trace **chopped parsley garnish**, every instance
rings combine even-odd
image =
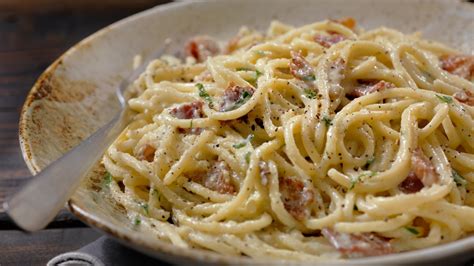
[[[250,162],[250,160],[251,152],[247,152],[245,155],[245,159],[248,165]]]
[[[241,95],[240,97],[235,103],[231,110],[232,110],[236,109],[248,101],[252,96],[252,94],[247,91],[244,91]]]
[[[262,75],[264,74],[258,70],[255,70],[256,79],[257,79]]]
[[[354,179],[351,181],[351,186],[350,184],[349,190],[352,190],[355,186],[355,184],[359,182],[360,176],[358,176],[358,177]]]
[[[196,83],[195,86],[200,90],[198,91],[204,90],[204,85],[201,83]]]
[[[302,77],[303,82],[304,81],[315,81],[316,79],[315,75],[313,74],[305,76]]]
[[[245,146],[246,146],[247,143],[246,142],[242,142],[240,143],[231,145],[234,146],[232,147],[239,149],[237,148],[241,148]]]
[[[232,146],[237,149],[242,148],[252,141],[252,140],[254,137],[254,135],[253,134],[249,134],[246,139],[242,142],[241,143],[233,144]]]
[[[328,128],[330,126],[334,125],[332,123],[332,121],[329,117],[325,116],[324,115],[323,120]]]
[[[213,104],[213,102],[212,97],[208,94],[203,85],[204,84],[198,83],[195,86],[198,88],[199,92],[199,97],[203,98],[204,100],[208,102],[210,107],[212,108]]]
[[[138,215],[137,215],[134,220],[133,223],[136,227],[137,226],[141,224],[141,220],[139,216],[138,218]]]
[[[244,67],[240,67],[235,69],[237,70],[235,71],[251,71],[251,69]]]
[[[413,227],[405,226],[404,228],[409,232],[415,235],[419,235],[420,234],[418,230],[417,229]]]
[[[193,128],[193,120],[191,118],[190,124],[190,128]]]
[[[153,189],[152,194],[152,195],[156,195],[159,202],[160,202],[161,198],[159,192],[155,189]]]
[[[109,172],[106,172],[105,176],[104,174],[103,186],[108,187],[112,181],[113,180],[112,176]]]
[[[448,104],[453,102],[453,99],[451,97],[442,95],[436,94],[436,96],[439,100],[443,102],[448,103]]]
[[[467,182],[464,177],[460,175],[460,174],[453,170],[452,172],[452,176],[457,186],[464,186],[468,183]]]
[[[310,99],[315,99],[317,96],[316,92],[314,90],[310,89],[304,89],[305,96]]]
[[[356,184],[360,182],[363,177],[372,177],[376,175],[376,172],[371,171],[370,173],[365,173],[361,174],[351,181],[351,187],[350,185],[349,190],[352,190],[355,186]]]
[[[140,207],[143,208],[147,216],[148,214],[149,216],[149,206],[148,204],[143,202],[139,202]]]

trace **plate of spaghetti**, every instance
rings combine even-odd
[[[138,250],[172,262],[311,264],[315,262],[335,264],[353,263],[370,264],[468,260],[474,244],[474,82],[473,32],[474,8],[464,3],[438,1],[428,4],[422,1],[378,2],[366,0],[356,6],[330,1],[271,2],[272,12],[267,10],[269,2],[180,3],[158,7],[131,17],[93,35],[71,49],[47,70],[30,93],[22,113],[20,137],[25,158],[32,172],[38,171],[96,129],[118,110],[112,91],[121,78],[168,37],[177,41],[179,49],[152,61],[128,90],[128,107],[132,113],[132,121],[109,148],[67,205],[80,219]],[[435,21],[436,14],[449,21]],[[178,15],[187,19],[176,21]]]

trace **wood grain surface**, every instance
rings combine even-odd
[[[98,30],[116,21],[145,9],[168,1],[159,0],[119,1],[90,1],[29,0],[21,1],[0,1],[0,265],[44,265],[51,258],[60,253],[77,249],[97,238],[100,234],[84,225],[65,210],[61,211],[47,229],[31,235],[17,231],[15,225],[9,220],[2,207],[4,200],[31,177],[21,155],[18,138],[18,123],[20,110],[28,92],[38,77],[55,59],[80,40]]]
[[[0,204],[11,193],[29,178],[30,174],[23,161],[18,142],[18,123],[20,109],[28,92],[40,74],[58,57],[70,47],[85,37],[105,26],[141,10],[134,8],[120,8],[114,9],[110,9],[88,11],[67,9],[58,11],[47,12],[43,10],[37,14],[16,14],[9,12],[0,11],[0,157]],[[0,205],[0,213],[4,209]]]

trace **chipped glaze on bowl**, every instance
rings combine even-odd
[[[362,27],[371,29],[382,25],[398,29],[406,33],[421,31],[426,38],[440,41],[468,53],[474,52],[474,5],[448,0],[425,1],[421,0],[363,0],[350,2],[341,0],[293,1],[278,0],[274,1],[224,1],[184,3],[180,2],[156,7],[127,18],[101,30],[77,44],[58,59],[41,75],[29,94],[23,107],[20,122],[20,142],[24,158],[31,172],[35,174],[85,138],[110,119],[119,107],[114,94],[115,86],[131,71],[133,58],[137,53],[146,56],[162,45],[168,36],[180,43],[189,37],[198,34],[207,34],[224,39],[234,35],[241,25],[248,25],[264,32],[274,18],[297,26],[325,19],[349,16],[356,18]],[[232,264],[264,263],[298,264],[294,262],[253,260],[247,257],[234,257],[224,256],[208,251],[180,248],[156,239],[133,229],[124,211],[111,200],[106,190],[102,190],[101,181],[105,170],[97,165],[68,202],[68,207],[78,218],[130,247],[150,255],[173,263]],[[421,250],[379,257],[365,258],[332,264],[410,264],[422,262],[452,262],[467,260],[474,249],[474,235],[455,242]]]

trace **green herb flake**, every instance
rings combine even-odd
[[[248,165],[250,162],[250,160],[251,152],[247,152],[245,155],[245,160],[247,163]]]
[[[149,205],[147,203],[141,202],[139,204],[141,208],[143,208],[147,216],[148,214],[149,216]]]
[[[162,201],[161,200],[160,193],[155,189],[153,189],[152,194],[153,195],[157,197],[158,202]]]
[[[325,123],[327,127],[331,126],[333,125],[332,121],[329,117],[325,116],[324,115],[323,120]]]
[[[240,67],[235,69],[237,70],[235,71],[251,71],[251,69],[244,67]]]
[[[258,70],[255,70],[255,75],[257,80],[262,74],[263,76],[263,73]]]
[[[409,232],[415,235],[419,235],[420,234],[418,230],[416,228],[408,226],[403,227]]]
[[[238,149],[245,147],[248,143],[250,143],[254,137],[254,135],[253,134],[249,134],[245,140],[243,142],[231,145],[235,148]]]
[[[139,226],[141,224],[141,220],[139,216],[137,215],[134,220],[133,223],[135,226]]]
[[[315,75],[313,74],[305,76],[302,77],[303,82],[304,81],[315,81],[316,79]]]
[[[448,103],[452,103],[453,101],[452,97],[447,96],[443,95],[436,94],[436,96],[440,101],[450,104]]]
[[[242,99],[247,99],[251,97],[252,96],[248,91],[244,91],[242,95]]]
[[[207,92],[205,89],[203,84],[199,83],[198,82],[195,86],[198,88],[199,92],[199,97],[203,98],[204,100],[208,102],[210,107],[212,108],[213,104],[213,102],[212,98]]]
[[[237,100],[230,110],[234,110],[241,106],[249,100],[252,96],[248,91],[244,91],[241,95],[239,99],[240,100]],[[229,111],[228,109],[227,111]]]
[[[195,85],[198,89],[199,91],[204,90],[204,85],[201,83],[196,83]]]
[[[240,143],[231,145],[235,148],[238,149],[243,147],[246,146],[247,143],[246,142],[242,142]]]
[[[355,186],[356,184],[360,182],[363,177],[372,177],[376,175],[377,173],[372,171],[368,173],[363,173],[361,174],[351,181],[351,186],[350,184],[349,190],[352,190]]]
[[[316,92],[314,90],[310,89],[304,89],[305,96],[310,99],[315,99],[317,96]]]
[[[113,179],[112,175],[108,172],[106,172],[106,174],[104,176],[103,182],[103,186],[107,187],[110,186],[111,183]]]
[[[457,172],[453,170],[452,173],[453,180],[454,180],[457,186],[464,186],[468,183],[467,182],[463,176],[462,176]]]
[[[360,178],[360,176],[357,177],[351,181],[351,186],[350,184],[349,190],[352,190],[355,186],[355,184],[359,182]]]
[[[191,119],[190,124],[190,128],[193,128],[193,119]]]

